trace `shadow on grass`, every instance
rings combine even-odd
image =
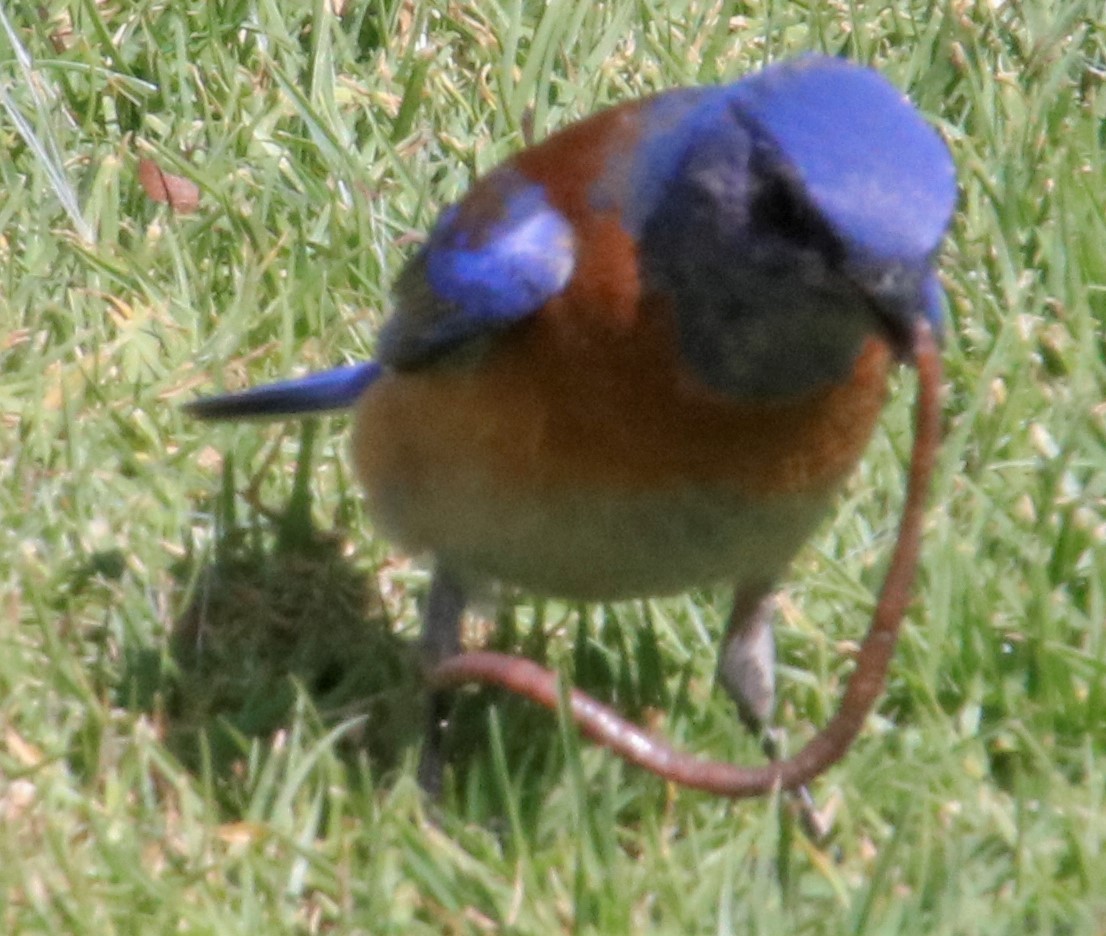
[[[239,521],[233,460],[225,462],[222,493],[215,504],[216,539],[210,563],[199,569],[187,560],[178,571],[180,581],[192,583],[188,603],[170,633],[166,652],[143,646],[129,654],[119,692],[127,706],[153,712],[167,748],[190,770],[209,774],[218,786],[234,787],[256,739],[267,743],[293,722],[298,701],[305,696],[325,729],[349,720],[355,722],[339,741],[338,752],[354,770],[367,761],[375,781],[386,783],[424,733],[425,700],[416,642],[397,635],[371,576],[347,559],[340,537],[319,532],[311,525],[308,477],[313,430],[306,424],[294,488],[280,513],[255,507],[246,521]],[[503,771],[523,789],[540,790],[545,784],[526,781],[534,773],[552,777],[564,768],[557,716],[500,690],[459,691],[446,739],[453,788],[478,812],[498,813],[496,788],[504,782]],[[577,631],[571,641],[575,684],[634,717],[667,703],[661,664],[651,627],[624,628],[614,608],[601,613],[595,634],[589,634],[588,614],[561,610],[551,628],[542,615],[521,634],[516,627],[513,608],[506,606],[485,645],[547,663],[547,634],[575,617]],[[502,759],[497,764],[490,733],[493,717],[502,728]]]
[[[260,556],[224,558],[201,571],[189,605],[177,621],[169,645],[173,677],[165,698],[165,735],[168,746],[188,766],[198,769],[206,758],[217,776],[225,775],[245,753],[250,738],[266,738],[290,723],[299,691],[305,695],[325,726],[356,718],[357,724],[343,737],[343,754],[366,752],[376,776],[392,771],[421,731],[420,679],[413,647],[394,633],[369,576],[339,554],[338,544],[320,539],[310,552],[277,550]]]
[[[234,782],[257,740],[267,744],[292,723],[303,699],[324,730],[349,721],[336,751],[353,766],[366,760],[375,779],[393,772],[423,729],[421,677],[414,645],[396,634],[371,575],[349,561],[340,535],[319,532],[312,524],[310,484],[316,421],[304,422],[295,481],[287,503],[275,512],[259,506],[256,494],[246,496],[250,516],[240,520],[234,458],[225,458],[221,492],[214,503],[215,540],[206,564],[198,568],[196,559],[186,559],[176,570],[187,603],[162,648],[140,647],[129,653],[119,690],[124,705],[152,712],[168,749],[190,770],[208,773],[217,784]]]

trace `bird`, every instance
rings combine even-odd
[[[838,57],[807,55],[769,65],[727,85],[673,89],[609,107],[515,153],[475,182],[465,197],[444,209],[395,282],[393,312],[379,331],[374,359],[238,392],[197,398],[185,409],[203,420],[291,417],[349,408],[353,410],[353,457],[375,529],[410,554],[427,557],[433,571],[422,614],[421,657],[428,670],[461,654],[460,619],[471,602],[500,587],[580,602],[616,602],[729,584],[735,596],[719,652],[717,677],[751,731],[766,733],[775,707],[774,595],[794,556],[828,513],[874,432],[895,366],[910,359],[918,325],[943,333],[944,297],[935,267],[958,198],[954,164],[943,138],[896,87],[874,69]],[[431,692],[419,779],[431,793],[441,789],[447,692]]]

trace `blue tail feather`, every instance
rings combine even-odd
[[[347,408],[355,402],[367,386],[377,379],[382,372],[381,364],[369,362],[344,366],[298,378],[257,387],[240,392],[199,398],[184,405],[183,409],[190,415],[205,420],[223,420],[275,418],[311,414]]]

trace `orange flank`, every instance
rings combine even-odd
[[[562,489],[639,493],[664,492],[685,484],[709,486],[747,497],[822,493],[837,486],[854,467],[867,443],[882,407],[892,355],[886,345],[873,338],[864,346],[850,380],[792,401],[739,404],[708,391],[675,360],[675,339],[662,337],[669,327],[643,311],[636,328],[610,328],[595,320],[595,307],[576,305],[572,287],[565,296],[500,340],[475,367],[448,364],[383,377],[364,397],[358,410],[357,460],[368,490],[395,484],[418,486],[418,476],[474,468],[497,487],[553,494]]]

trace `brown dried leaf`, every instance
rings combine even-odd
[[[151,200],[168,204],[174,211],[184,214],[192,213],[198,209],[200,192],[199,187],[189,179],[164,172],[153,159],[140,158],[138,164],[138,176],[143,189]]]

